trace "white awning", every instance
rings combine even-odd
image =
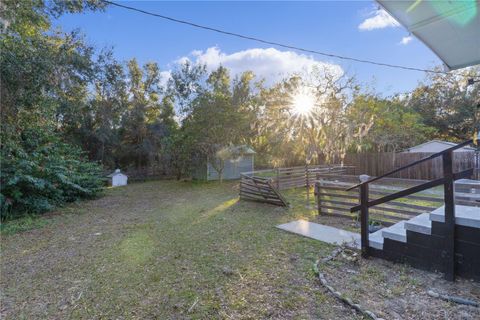
[[[478,64],[480,64],[480,0],[428,1],[424,0],[408,1],[377,0],[380,5],[412,34],[428,46],[445,64],[451,70],[457,69]]]

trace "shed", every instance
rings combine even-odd
[[[249,172],[254,170],[254,157],[255,151],[249,147],[244,145],[236,146],[229,147],[233,156],[229,159],[225,161],[223,173],[223,179],[228,180],[239,179],[242,172]],[[214,180],[219,180],[219,174],[212,165],[208,158],[200,158],[193,169],[193,178],[197,180],[205,180],[209,181]]]
[[[120,169],[116,169],[114,172],[109,175],[108,174],[109,181],[109,185],[113,187],[123,186],[127,185],[128,177],[128,176],[122,173]]]

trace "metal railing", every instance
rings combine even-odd
[[[454,184],[456,180],[471,177],[474,172],[474,167],[454,174],[453,169],[453,151],[461,148],[472,143],[474,139],[470,139],[457,145],[440,152],[434,154],[405,166],[398,168],[380,176],[376,177],[350,187],[345,191],[349,191],[356,188],[360,188],[360,204],[351,208],[350,212],[360,211],[361,235],[361,245],[362,255],[365,257],[369,256],[369,208],[378,205],[441,185],[445,186],[444,187],[445,219],[445,265],[445,279],[453,281],[455,277],[455,203]],[[369,184],[390,175],[430,160],[437,158],[442,156],[443,164],[443,176],[442,178],[431,181],[372,200],[369,197]],[[480,136],[475,139],[480,142]]]

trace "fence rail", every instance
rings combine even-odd
[[[432,155],[434,153],[395,153],[353,153],[345,155],[344,164],[347,166],[356,166],[356,174],[367,174],[371,176],[380,176],[386,173]],[[443,164],[441,156],[428,162],[421,163],[414,167],[410,167],[400,172],[391,175],[390,177],[397,178],[412,179],[433,180],[443,177]],[[453,168],[456,173],[471,168],[478,168],[474,176],[478,179],[480,178],[478,169],[479,167],[479,155],[474,152],[453,152]]]
[[[272,184],[270,179],[251,176],[249,176],[241,173],[240,192],[240,198],[246,200],[261,202],[267,203],[279,206],[287,206],[288,202],[286,200],[278,191]]]
[[[354,189],[350,191],[345,190],[358,183],[358,176],[350,175],[332,175],[318,174],[315,184],[315,191],[316,201],[320,203],[318,213],[324,215],[333,215],[353,219],[357,219],[357,214],[352,214],[344,210],[345,208],[354,207],[359,205],[359,189]],[[443,205],[443,189],[425,191],[420,194],[413,194],[399,200],[389,202],[385,205],[375,206],[370,209],[371,215],[371,220],[379,222],[387,226],[399,220],[403,220],[411,218],[412,216],[431,211]],[[370,186],[369,201],[403,190],[407,188],[419,185],[428,181],[421,180],[390,178],[383,178],[379,184],[373,184]],[[480,206],[480,185],[467,182],[459,181],[455,182],[455,204],[470,206]]]
[[[399,201],[393,201],[375,207],[370,210],[370,220],[388,226],[402,220],[406,220],[423,213],[432,211],[439,207],[443,204],[443,198],[439,195],[410,195]],[[343,217],[353,219],[358,219],[358,214],[350,212],[351,207],[359,206],[359,195],[358,188],[347,192],[345,188],[354,184],[320,180],[315,185],[315,192],[319,215],[326,215]],[[383,189],[375,189],[371,188],[369,196],[369,200],[375,200],[391,193]]]
[[[351,174],[354,172],[354,167],[350,166],[334,165],[316,165],[314,166],[303,166],[284,168],[279,168],[246,172],[242,173],[242,176],[251,177],[265,178],[270,180],[273,186],[278,190],[282,190],[299,187],[304,187],[308,185],[313,185],[317,175],[320,174],[328,175]]]

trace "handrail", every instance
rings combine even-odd
[[[405,197],[414,193],[420,192],[424,190],[444,184],[447,178],[440,178],[435,180],[403,190],[397,192],[392,194],[387,195],[383,197],[367,202],[366,205],[368,208],[388,202],[396,199]],[[453,179],[454,181],[465,178],[471,176],[473,172],[473,168],[472,168],[453,174]],[[351,208],[350,210],[352,213],[357,211],[361,209],[362,205],[358,205]]]
[[[419,160],[413,162],[407,165],[393,170],[387,173],[360,183],[353,186],[347,189],[346,190],[346,191],[350,191],[354,189],[359,187],[364,184],[368,184],[374,181],[376,181],[390,175],[411,167],[421,163],[435,158],[441,156],[446,153],[450,152],[468,145],[473,142],[473,139],[471,139],[439,152],[433,154],[429,156]]]
[[[367,257],[370,255],[369,234],[369,208],[384,203],[400,198],[440,185],[444,184],[444,192],[445,230],[445,243],[444,247],[445,255],[445,279],[450,280],[455,280],[455,202],[454,185],[456,180],[473,175],[474,169],[472,168],[456,173],[453,172],[453,151],[463,147],[475,141],[480,141],[480,133],[478,136],[442,151],[421,159],[377,177],[363,182],[347,189],[347,191],[360,187],[360,204],[350,209],[351,212],[360,211],[361,241],[362,256]],[[442,178],[431,181],[369,201],[369,183],[380,179],[392,174],[440,156],[442,156],[443,161],[443,176]]]

